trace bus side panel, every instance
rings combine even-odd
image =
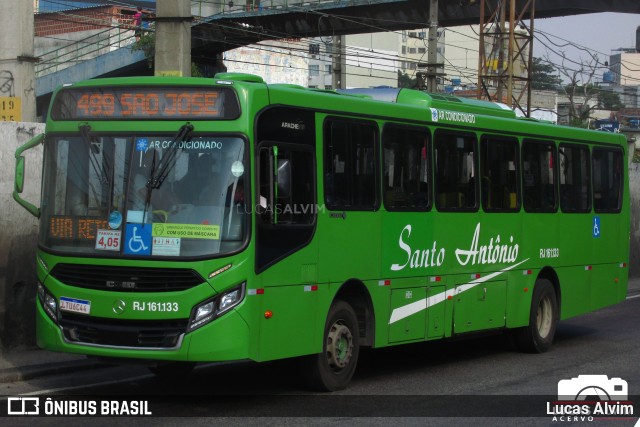
[[[373,306],[374,326],[374,342],[373,346],[377,348],[387,346],[389,342],[390,319],[392,310],[391,303],[391,281],[378,280],[376,281],[369,281],[367,288],[371,297]]]
[[[454,313],[454,334],[463,333],[483,330],[500,328],[505,326],[506,287],[506,281],[489,281],[483,283],[463,292],[465,285],[457,286],[456,291]]]
[[[333,291],[328,283],[318,283],[318,255],[317,232],[311,243],[272,265],[256,277],[256,286],[264,293],[251,296],[260,300],[258,320],[259,339],[257,360],[263,361],[322,352],[322,335],[324,323],[323,313],[318,309],[321,305],[320,300],[325,301]]]
[[[614,264],[602,264],[594,266],[592,273],[593,279],[591,289],[591,301],[590,308],[594,310],[620,302],[625,298],[626,290],[626,268],[621,268],[619,263]]]
[[[560,218],[559,249],[559,257],[548,259],[549,265],[563,265],[556,270],[561,288],[561,320],[589,312],[591,308],[590,298],[592,278],[593,250],[594,241],[593,232],[593,215],[589,213],[563,213]]]
[[[628,258],[627,249],[620,244],[630,232],[622,224],[630,224],[623,214],[594,214],[594,222],[597,221],[597,235],[594,230],[593,258],[601,262],[593,265],[592,270],[593,277],[591,291],[591,309],[596,309],[608,306],[619,302],[625,298],[627,286],[627,276],[628,270],[626,265]]]
[[[367,286],[374,302],[375,320],[375,347],[381,347],[412,342],[441,339],[452,335],[454,304],[453,299],[447,299],[446,295],[452,294],[455,286],[444,284],[451,277],[443,277],[434,285],[428,283],[429,277],[419,277],[400,278],[386,281],[389,285],[384,285],[384,281],[373,281]],[[409,310],[403,316],[398,314],[404,310]]]
[[[560,310],[561,320],[567,319],[590,311],[590,304],[591,280],[592,276],[591,271],[587,270],[584,266],[572,266],[568,267],[562,267],[555,270],[558,276],[561,292],[561,305]]]
[[[328,292],[328,286],[321,286],[316,290],[310,285],[292,285],[266,288],[262,296],[262,312],[265,313],[261,321],[260,330],[259,361],[264,361],[316,353],[320,353],[322,349],[322,341],[320,335],[319,304],[320,294]],[[272,316],[268,318],[268,311]]]
[[[387,325],[379,325],[382,327],[386,326],[388,330],[388,339],[389,343],[395,343],[416,340],[422,340],[426,338],[427,315],[427,290],[425,277],[414,277],[416,278],[396,279],[393,280],[393,287],[390,291],[390,300],[391,310],[415,307],[414,314],[392,322],[387,318]]]
[[[525,275],[520,270],[510,273],[508,277],[507,288],[506,321],[506,328],[512,328],[523,327],[528,325],[530,317],[531,300],[536,279],[535,273]],[[532,270],[524,270],[528,272]]]
[[[381,268],[382,272],[381,287],[386,293],[376,306],[376,347],[421,340],[442,338],[444,331],[444,301],[437,304],[428,306],[427,299],[433,296],[436,291],[429,279],[435,276],[439,248],[433,237],[433,223],[436,216],[430,212],[392,212],[381,210],[382,224]],[[444,292],[444,282],[439,280],[437,288]]]
[[[345,211],[331,211],[324,209],[319,212],[316,234],[320,248],[320,257],[319,282],[343,283],[350,279],[357,279],[363,281],[381,278],[380,243],[381,215],[377,212]]]

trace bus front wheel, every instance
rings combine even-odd
[[[520,350],[531,353],[542,353],[547,351],[550,347],[553,341],[559,316],[558,304],[556,294],[553,286],[549,280],[545,279],[540,279],[536,281],[533,294],[528,326],[514,330],[514,337],[517,345]]]
[[[304,370],[308,385],[315,390],[326,391],[334,391],[346,388],[355,371],[359,352],[359,333],[357,317],[352,307],[346,301],[337,300],[330,308],[323,335],[323,352],[316,355],[309,356],[308,363]]]

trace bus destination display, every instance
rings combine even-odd
[[[52,119],[60,120],[107,119],[111,120],[128,119],[188,119],[192,120],[205,119],[236,119],[239,113],[239,108],[236,96],[232,89],[228,88],[170,87],[139,88],[132,87],[104,87],[100,88],[73,88],[60,91],[55,99],[52,111]]]

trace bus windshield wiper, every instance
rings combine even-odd
[[[90,133],[92,127],[87,123],[81,123],[78,128],[82,137],[82,139],[87,149],[90,163],[96,174],[99,178],[101,184],[108,184],[109,180],[104,166],[111,170],[110,164],[101,165],[96,156],[99,152],[99,149],[97,143],[94,147],[94,142]],[[104,157],[104,163],[108,161],[107,157]]]
[[[180,127],[173,140],[166,152],[158,163],[153,162],[148,181],[147,181],[146,185],[149,190],[154,189],[159,189],[170,171],[175,164],[175,161],[180,144],[190,140],[194,127],[191,123],[188,122]]]

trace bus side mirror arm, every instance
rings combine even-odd
[[[278,147],[274,145],[271,150],[270,165],[270,201],[269,199],[270,205],[273,210],[271,218],[272,218],[272,224],[277,224],[277,210],[275,204],[277,202],[278,196],[277,192],[278,190],[277,181]]]
[[[25,159],[22,154],[27,150],[31,149],[41,144],[44,138],[44,134],[39,134],[17,149],[15,153],[16,163],[15,172],[13,197],[15,201],[23,207],[30,213],[37,218],[39,218],[41,212],[39,208],[24,199],[19,195],[24,191],[25,169]]]

